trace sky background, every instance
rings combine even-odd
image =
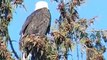
[[[89,28],[102,29],[106,30],[107,28],[107,0],[86,0],[86,2],[79,7],[77,7],[78,12],[80,16],[80,18],[84,18],[89,19],[93,18],[94,16],[98,16],[98,18],[96,18],[94,25],[93,25]],[[19,50],[19,40],[20,36],[19,33],[21,29],[21,28],[25,21],[27,17],[28,16],[34,11],[35,7],[35,3],[40,0],[24,0],[24,4],[27,9],[27,11],[25,11],[25,9],[21,7],[16,8],[13,14],[13,18],[9,26],[9,33],[12,40],[16,40],[15,41],[14,43],[13,41],[14,47],[19,54],[20,56],[21,54]],[[55,2],[51,2],[50,0],[45,0],[48,2],[49,6],[49,11],[50,9],[52,19],[50,20],[52,20],[51,24],[53,24],[50,26],[53,26],[55,19],[58,19],[59,17],[59,13],[58,15],[59,11],[57,9],[57,5],[59,5]],[[76,50],[73,51],[75,52],[71,54],[75,54],[73,57],[74,58],[76,59],[74,60],[77,60],[76,56]],[[107,56],[107,52],[103,54],[105,55],[103,56]],[[69,60],[71,60],[71,58],[70,58],[71,56],[69,56]],[[105,59],[107,60],[107,58]]]

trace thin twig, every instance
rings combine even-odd
[[[19,60],[19,57],[15,50],[13,46],[12,41],[9,35],[9,40],[11,49],[17,59]]]
[[[77,45],[77,60],[79,60],[79,55],[78,44]]]

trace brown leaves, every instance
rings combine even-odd
[[[101,53],[97,52],[97,50],[96,49],[88,48],[87,51],[87,60],[104,60],[104,59]]]
[[[65,31],[70,31],[72,26],[70,24],[66,24],[65,27]]]
[[[103,54],[98,54],[93,58],[90,60],[104,60],[103,56],[101,55]]]
[[[52,35],[54,38],[55,42],[57,45],[61,45],[62,46],[63,44],[63,48],[68,49],[70,48],[73,49],[71,48],[73,43],[72,43],[70,38],[67,38],[60,33],[58,32],[53,32]],[[57,48],[58,48],[58,47],[57,46]]]
[[[105,42],[107,42],[107,30],[100,32],[102,33],[102,37]]]
[[[92,42],[87,38],[85,42],[85,45],[89,48],[93,48]]]
[[[15,0],[14,4],[22,4],[23,0]]]
[[[96,16],[94,17],[88,21],[88,23],[89,25],[94,24],[96,18],[98,18],[98,16]]]
[[[78,2],[78,0],[73,0],[73,4],[76,5]]]
[[[35,36],[33,33],[32,35],[28,35],[22,38],[21,43],[20,41],[21,46],[20,47],[22,48],[27,46],[28,45],[33,44],[32,49],[33,47],[37,48],[41,48],[45,46],[45,37],[41,36]]]
[[[57,54],[59,53],[54,53],[56,54],[52,54],[47,57],[47,60],[59,60],[58,55]]]
[[[66,14],[65,10],[65,6],[63,5],[65,5],[63,1],[61,1],[61,2],[58,6],[58,10],[60,10],[61,15],[64,19]]]
[[[60,44],[65,40],[65,37],[59,33],[57,32],[53,32],[51,35],[54,37],[55,41],[55,43],[59,45]]]
[[[42,36],[36,36],[33,34],[25,36],[21,39],[20,44],[21,50],[23,50],[23,51],[28,53],[27,56],[29,53],[36,54],[36,56],[34,57],[36,57],[40,60],[56,60],[58,55],[57,54],[56,48],[57,49],[55,44],[53,43],[49,43],[51,42],[47,40],[46,37]],[[57,34],[57,33],[56,32],[56,34]]]
[[[63,10],[64,8],[64,2],[62,2],[58,5],[58,9]]]
[[[5,43],[1,40],[0,41],[0,49],[5,50],[6,48],[6,47]]]
[[[54,38],[58,38],[62,35],[60,33],[56,31],[56,32],[51,33],[52,36],[54,36]]]
[[[6,4],[4,3],[2,3],[1,8],[5,8],[6,6]]]
[[[0,59],[11,60],[12,60],[10,52],[8,51],[6,46],[4,42],[1,40],[0,41]]]
[[[67,38],[66,39],[64,43],[66,48],[66,49],[70,49],[68,48],[73,49],[71,48],[73,44],[73,42],[71,42],[71,39]]]
[[[73,0],[73,5],[77,5],[80,6],[83,2],[84,4],[84,0]]]
[[[10,20],[12,18],[12,14],[10,13],[8,13],[7,18],[7,20]]]

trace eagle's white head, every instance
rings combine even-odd
[[[47,8],[48,10],[48,3],[45,1],[40,1],[36,3],[35,6],[35,10],[37,10],[43,8]]]

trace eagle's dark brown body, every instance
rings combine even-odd
[[[44,35],[50,31],[50,13],[48,9],[47,8],[44,8],[37,10],[32,13],[32,14],[28,16],[24,24],[20,33],[21,34],[26,35],[31,34],[40,35]]]
[[[22,25],[22,29],[20,33],[21,36],[19,44],[20,44],[20,49],[24,52],[22,54],[24,58],[23,59],[23,60],[27,60],[25,59],[27,58],[29,54],[33,54],[32,55],[31,59],[34,60],[38,59],[40,57],[36,58],[38,57],[36,56],[41,53],[38,53],[38,51],[34,50],[38,48],[34,45],[33,47],[30,43],[32,42],[29,43],[29,40],[22,38],[25,36],[28,36],[33,34],[34,35],[35,33],[35,36],[43,36],[47,34],[48,32],[49,34],[50,28],[50,16],[51,18],[49,10],[46,8],[42,8],[40,9],[39,9],[35,11],[30,15],[28,16],[23,26]],[[38,39],[36,43],[39,41]],[[27,40],[27,44],[26,41],[26,40]],[[43,57],[42,60],[44,59]],[[31,43],[33,44],[33,42]],[[24,50],[23,48],[24,46]],[[35,55],[36,53],[37,55]]]

